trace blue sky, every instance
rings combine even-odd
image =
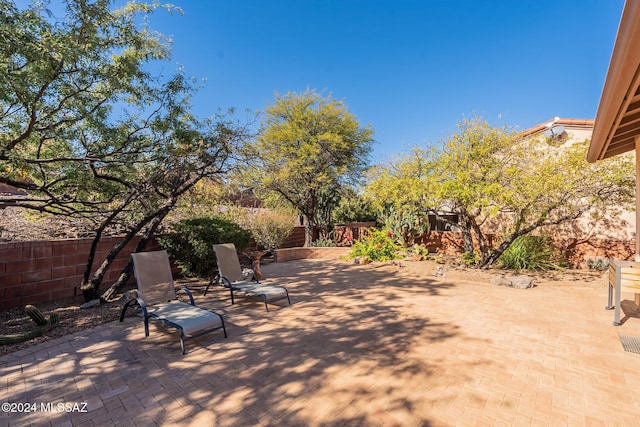
[[[623,0],[556,1],[538,0],[471,1],[281,0],[174,1],[183,10],[184,16],[159,11],[150,18],[150,26],[173,39],[173,59],[163,67],[167,76],[183,65],[187,75],[207,79],[194,101],[196,112],[206,117],[220,108],[261,110],[274,100],[274,93],[301,92],[308,87],[342,100],[363,124],[370,124],[376,132],[372,161],[380,161],[417,145],[434,144],[454,131],[456,123],[465,117],[481,116],[494,125],[508,125],[524,129],[558,116],[568,118],[594,118],[596,113],[623,6]]]

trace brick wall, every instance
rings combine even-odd
[[[0,309],[22,306],[81,294],[80,287],[92,239],[66,239],[61,240],[0,243]],[[122,250],[109,269],[100,288],[105,289],[115,282],[121,271],[126,265],[138,239],[134,239]],[[117,238],[103,238],[97,249],[93,270],[97,268],[112,248],[120,240]],[[156,250],[160,248],[153,242],[147,246],[147,250]]]

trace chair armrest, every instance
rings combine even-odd
[[[190,304],[194,306],[195,306],[195,302],[193,296],[193,295],[189,289],[185,286],[182,286],[178,288],[177,291],[184,291],[189,298],[190,300]]]
[[[143,300],[139,297],[134,297],[136,298],[131,298],[125,305],[121,313],[119,321],[123,322],[126,311],[130,306],[137,305],[142,312],[145,320],[148,318],[148,314],[147,310],[146,305]]]

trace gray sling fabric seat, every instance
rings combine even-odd
[[[209,285],[214,282],[228,288],[230,292],[232,304],[234,304],[234,291],[239,291],[249,296],[258,297],[262,299],[265,305],[266,310],[269,311],[268,303],[285,299],[291,304],[288,291],[285,287],[279,285],[265,284],[245,280],[240,264],[235,246],[232,242],[227,244],[219,244],[213,245],[219,273],[212,281]]]
[[[154,319],[179,330],[182,353],[185,354],[185,347],[184,340],[188,337],[196,337],[215,330],[222,328],[226,338],[227,334],[222,316],[206,309],[196,306],[191,292],[185,287],[179,288],[189,296],[190,304],[177,299],[167,251],[160,251],[135,253],[131,255],[137,284],[137,297],[130,300],[125,304],[119,320],[123,321],[127,307],[136,307],[141,311],[144,319],[145,336],[149,336],[149,319]]]

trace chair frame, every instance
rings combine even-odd
[[[206,294],[212,284],[221,285],[229,289],[232,306],[235,302],[234,291],[241,292],[249,297],[253,297],[260,298],[264,303],[266,311],[269,312],[268,303],[281,300],[286,298],[290,306],[291,302],[288,291],[284,286],[278,285],[263,285],[253,276],[252,281],[233,281],[228,277],[223,275],[218,266],[218,272],[212,277],[204,292],[204,296]],[[254,284],[260,284],[265,288],[271,287],[274,289],[283,290],[285,295],[270,299],[268,293],[256,291],[251,289]],[[237,258],[237,253],[233,244],[228,244],[224,245],[213,245],[216,246],[228,246],[232,246]],[[219,254],[216,251],[216,260]]]
[[[129,307],[134,308],[137,312],[142,314],[144,323],[145,337],[149,337],[149,320],[151,319],[159,321],[163,324],[178,330],[182,353],[186,355],[185,340],[189,338],[196,338],[218,329],[223,329],[224,337],[228,337],[223,316],[213,311],[196,305],[191,291],[185,286],[175,288],[172,281],[168,284],[174,288],[174,292],[184,291],[189,299],[189,303],[181,301],[176,298],[166,303],[152,304],[149,305],[138,295],[130,299],[124,306],[118,321],[123,322],[126,312]],[[221,324],[213,327],[200,330],[195,333],[185,334],[184,328],[181,324],[170,319],[160,317],[156,313],[148,311],[148,306],[154,306],[158,307],[171,302],[177,302],[181,304],[190,305],[202,311],[216,315],[220,318]]]

